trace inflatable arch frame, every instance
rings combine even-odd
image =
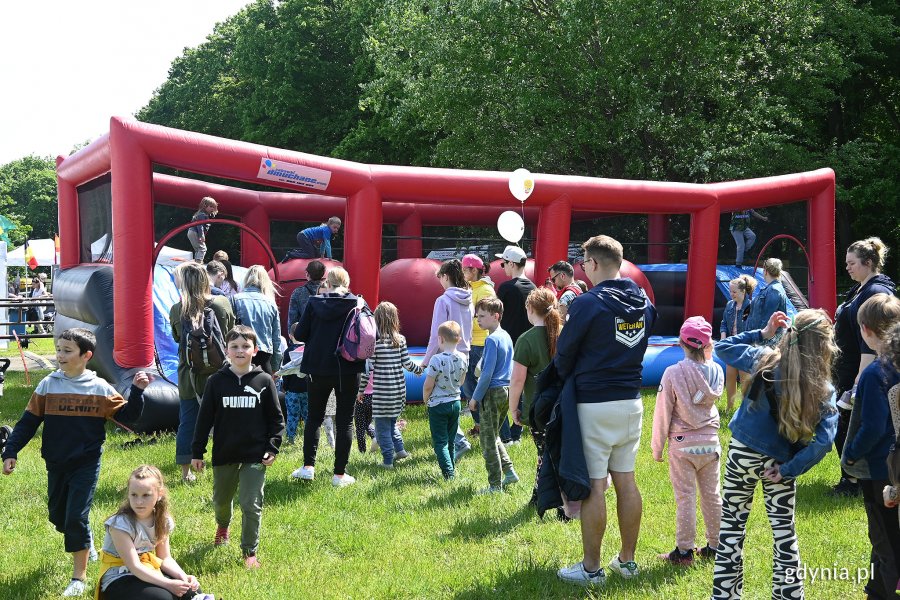
[[[501,209],[518,208],[508,191],[509,173],[363,164],[269,147],[112,117],[109,132],[70,157],[58,157],[57,166],[62,269],[79,265],[80,232],[77,187],[107,173],[111,173],[113,246],[115,363],[124,368],[139,368],[153,363],[152,255],[154,246],[153,207],[156,186],[178,188],[178,179],[153,174],[153,163],[205,175],[288,189],[295,193],[232,191],[226,199],[209,184],[196,182],[171,191],[168,202],[180,205],[192,185],[202,186],[203,194],[190,194],[192,209],[202,195],[216,195],[223,213],[235,215],[264,239],[268,239],[270,218],[305,220],[344,213],[346,244],[344,264],[353,277],[354,289],[368,298],[378,298],[382,224],[397,221],[399,235],[415,235],[427,218],[444,224],[494,222]],[[806,200],[810,258],[810,303],[833,313],[836,307],[835,224],[835,177],[831,168],[809,172],[742,181],[707,184],[635,181],[543,174],[535,174],[535,190],[526,204],[526,220],[536,224],[535,272],[542,273],[553,263],[567,256],[571,220],[578,214],[633,213],[650,215],[651,232],[664,228],[656,215],[687,213],[691,217],[685,314],[712,316],[720,213]],[[243,263],[266,263],[269,256],[242,231]],[[403,244],[403,256],[415,252],[415,242]]]

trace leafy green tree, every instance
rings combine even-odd
[[[8,234],[12,243],[16,245],[23,243],[26,237],[47,238],[58,232],[57,185],[55,169],[55,161],[48,157],[28,156],[0,166],[0,212],[19,226]]]

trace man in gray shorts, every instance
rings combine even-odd
[[[602,542],[606,527],[606,503],[607,475],[611,476],[617,499],[617,513],[621,539],[621,550],[608,567],[628,579],[638,574],[638,567],[634,560],[642,509],[642,499],[634,478],[635,459],[640,439],[643,408],[640,393],[643,357],[657,313],[645,294],[630,278],[618,278],[623,256],[622,245],[609,236],[594,236],[582,245],[586,256],[581,267],[595,287],[573,300],[568,311],[569,319],[558,340],[555,362],[560,376],[565,379],[574,378],[577,413],[581,431],[582,447],[591,485],[590,496],[582,503],[581,518],[583,561],[558,571],[561,580],[582,585],[602,585],[607,577],[600,563]]]

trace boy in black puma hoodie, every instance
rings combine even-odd
[[[228,541],[234,494],[238,489],[242,515],[241,547],[246,568],[258,568],[260,564],[256,556],[258,546],[266,468],[274,463],[284,432],[284,422],[273,378],[250,362],[258,350],[256,334],[248,326],[237,325],[225,337],[227,355],[230,362],[208,380],[198,416],[192,448],[193,456],[192,465],[199,473],[204,467],[203,457],[210,431],[214,426],[212,459],[213,473],[213,502],[217,527],[214,544],[221,545]]]

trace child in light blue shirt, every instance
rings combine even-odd
[[[453,321],[447,321],[438,326],[438,335],[441,351],[433,355],[429,361],[426,373],[426,380],[423,387],[423,398],[427,402],[429,422],[434,450],[443,475],[447,479],[453,479],[455,475],[455,444],[453,443],[458,426],[461,403],[461,387],[467,371],[468,359],[456,349],[461,336],[461,326]]]

